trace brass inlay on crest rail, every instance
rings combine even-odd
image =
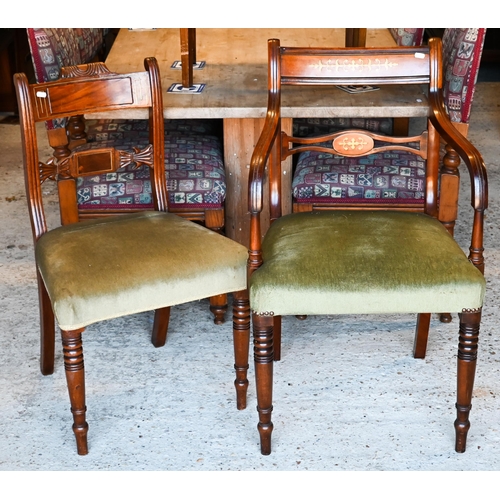
[[[368,60],[358,59],[349,59],[345,58],[343,59],[336,59],[320,60],[315,64],[311,64],[310,66],[321,70],[325,69],[338,71],[355,69],[354,70],[386,70],[399,65],[395,62],[391,62],[387,59],[383,60],[377,58],[373,60],[369,59]]]

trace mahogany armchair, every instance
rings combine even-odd
[[[43,375],[54,371],[54,338],[56,321],[61,330],[66,373],[78,453],[86,454],[88,450],[82,339],[82,333],[87,326],[104,320],[150,310],[155,310],[152,341],[156,348],[165,344],[171,306],[215,295],[234,293],[233,322],[237,401],[239,410],[246,406],[249,330],[250,317],[246,284],[247,248],[226,237],[169,212],[164,165],[164,129],[162,95],[158,66],[155,59],[147,58],[144,72],[123,75],[110,72],[102,62],[75,67],[73,76],[52,82],[29,84],[24,74],[16,74],[14,78],[19,105],[27,199],[34,241],[39,293],[42,355],[41,368]],[[65,157],[46,162],[38,156],[37,123],[78,114],[112,111],[124,107],[149,109],[149,141],[144,147],[114,147],[105,143],[78,148]],[[114,174],[125,166],[150,169],[154,209],[111,217],[80,220],[76,208],[77,178]],[[43,183],[49,179],[57,181],[62,225],[48,230],[43,203]]]
[[[221,124],[216,120],[165,120],[165,161],[170,211],[190,220],[196,221],[222,234],[224,225],[224,205],[226,185],[221,138]],[[72,75],[72,66],[88,63],[100,57],[104,42],[103,29],[79,28],[27,28],[36,79],[38,83],[52,81]],[[127,166],[113,175],[103,175],[78,178],[77,204],[80,220],[153,209],[154,205],[151,191],[151,181],[148,168],[133,169]],[[93,143],[96,147],[117,145],[121,147],[147,144],[149,135],[147,120],[119,119],[84,120],[83,115],[74,115],[66,119],[47,121],[48,141],[54,149],[54,156],[61,158],[67,156],[71,149],[85,143]],[[227,296],[210,298],[210,307],[216,324],[223,323],[227,305]]]
[[[269,40],[268,109],[263,129],[252,157],[249,184],[249,209],[251,216],[251,238],[249,248],[249,289],[254,335],[254,350],[261,453],[271,453],[273,362],[279,344],[281,315],[416,313],[417,317],[414,354],[421,358],[425,350],[431,313],[444,311],[457,312],[460,316],[457,379],[456,452],[465,451],[477,354],[478,335],[485,288],[483,250],[483,230],[484,212],[487,207],[487,175],[481,155],[453,126],[444,108],[441,40],[431,39],[428,47],[383,49],[337,49],[281,47],[279,40]],[[292,85],[295,97],[301,86],[320,85],[361,85],[421,85],[419,95],[428,95],[426,127],[421,134],[411,137],[390,137],[359,129],[337,132],[311,138],[292,137],[281,126],[281,98]],[[360,204],[354,209],[305,211],[283,215],[281,211],[281,162],[295,154],[299,156],[299,163],[315,154],[318,161],[323,157],[343,158],[347,176],[347,166],[371,155],[383,159],[381,168],[369,170],[365,174],[386,183],[385,167],[390,172],[404,161],[407,169],[420,169],[424,210],[397,210],[389,204],[382,210],[374,210],[371,204]],[[470,251],[468,258],[438,217],[439,151],[441,139],[452,146],[465,163],[470,177],[472,206]],[[262,239],[260,221],[266,183],[270,194],[271,226]]]

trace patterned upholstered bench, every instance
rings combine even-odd
[[[61,78],[61,67],[88,63],[96,58],[104,45],[104,28],[26,28],[36,81],[41,82],[53,81]],[[47,130],[64,127],[66,123],[65,119],[46,122]]]
[[[443,94],[446,107],[451,121],[455,123],[459,131],[466,136],[470,117],[470,113],[481,59],[486,32],[486,28],[446,28],[442,37],[443,47]]]

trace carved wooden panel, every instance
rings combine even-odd
[[[133,99],[131,83],[130,79],[117,78],[108,80],[97,80],[90,86],[85,82],[77,82],[68,84],[64,86],[52,86],[45,96],[37,95],[37,99],[49,99],[50,113],[73,115],[81,112],[82,106],[86,107],[84,103],[91,97],[92,107],[107,107],[125,105],[129,105],[133,103]],[[70,101],[67,97],[68,93],[74,97]]]
[[[134,163],[136,168],[145,165],[153,169],[153,146],[149,145],[143,149],[133,148],[133,151],[117,150],[113,148],[105,148],[76,152],[70,156],[57,161],[53,158],[49,162],[45,163],[40,162],[39,167],[40,179],[42,183],[48,179],[54,180],[93,175],[99,175],[113,172],[120,168],[123,168]]]
[[[99,78],[103,76],[107,76],[111,75],[116,74],[111,72],[103,63],[98,62],[84,65],[76,66],[69,66],[61,68],[61,78],[84,77],[94,77]]]
[[[126,107],[147,107],[151,105],[151,98],[149,88],[149,82],[143,74],[135,74],[115,76],[109,72],[99,77],[101,71],[94,71],[100,66],[88,65],[69,68],[68,75],[75,76],[79,73],[89,78],[75,82],[61,80],[60,84],[55,83],[47,84],[41,83],[30,88],[34,105],[35,121],[44,121],[55,118],[68,117],[73,115],[91,113],[96,110],[114,110]],[[72,99],[67,98],[68,94],[72,95]]]
[[[309,54],[297,54],[294,48],[281,47],[281,74],[283,83],[305,82],[309,80],[313,83],[320,83],[328,78],[329,83],[345,83],[349,81],[359,84],[364,81],[387,83],[398,80],[399,83],[428,83],[430,76],[429,54],[427,48],[415,50],[415,48],[395,54],[390,51],[377,57],[359,49],[344,50],[324,49],[313,49]]]
[[[70,166],[70,170],[72,177],[91,175],[98,175],[111,173],[116,169],[115,150],[109,149],[110,150],[84,152],[73,156],[69,159]]]

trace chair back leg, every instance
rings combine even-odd
[[[154,347],[161,347],[165,345],[167,336],[169,322],[170,316],[170,307],[166,307],[159,309],[155,310],[152,334],[151,341]]]
[[[43,375],[51,375],[54,371],[55,347],[55,319],[49,296],[48,295],[45,285],[39,273],[37,272],[40,318],[40,370]]]
[[[414,358],[418,358],[422,359],[425,358],[430,324],[431,314],[429,313],[420,313],[417,317],[417,323],[413,350],[413,354]]]
[[[227,294],[223,294],[219,295],[210,297],[210,310],[214,316],[214,323],[218,325],[225,323],[225,314],[227,310],[228,306],[227,298]]]

